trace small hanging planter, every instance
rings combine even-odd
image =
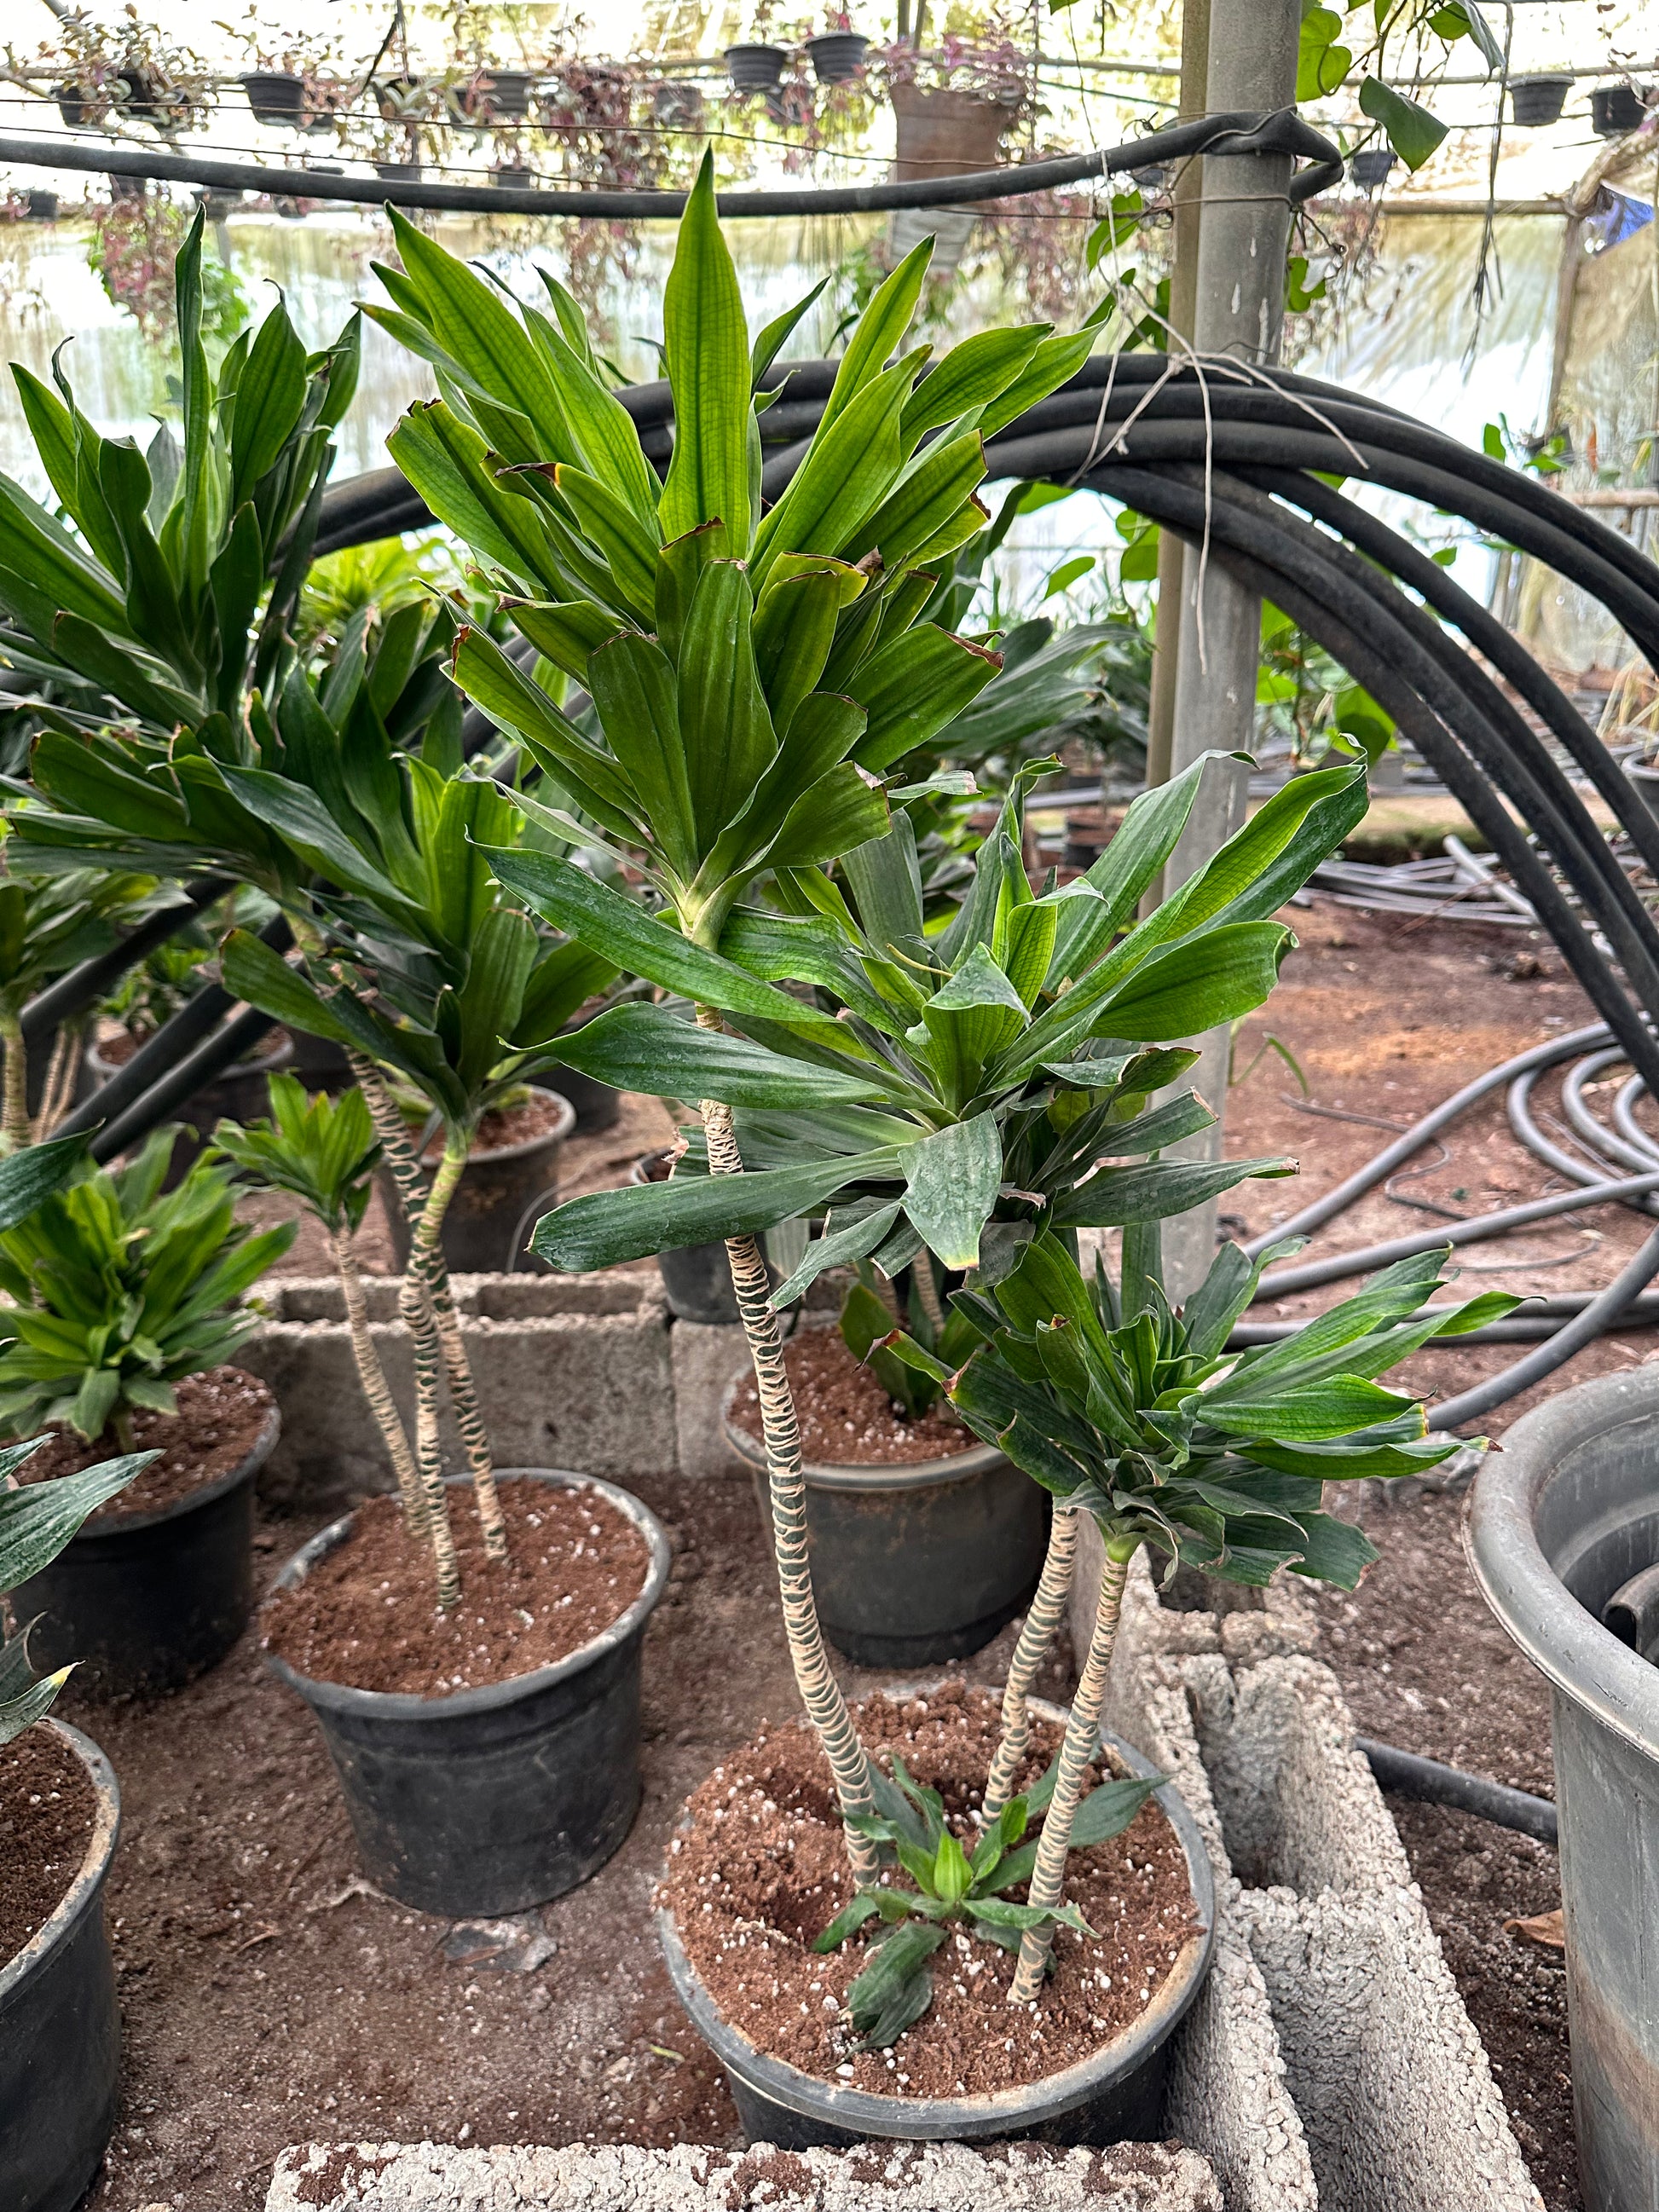
[[[1368,193],[1383,186],[1398,158],[1386,147],[1370,147],[1355,154],[1349,162],[1349,172],[1353,182]]]
[[[87,123],[90,100],[87,88],[70,82],[58,85],[53,93],[63,121],[70,129],[79,129]]]
[[[852,82],[860,72],[870,41],[865,35],[848,29],[823,33],[805,40],[805,48],[818,82],[830,85]]]
[[[306,115],[306,88],[302,79],[293,72],[263,70],[245,73],[240,79],[256,121],[270,126],[298,129],[304,125]]]
[[[1516,126],[1540,127],[1553,125],[1559,119],[1574,81],[1570,72],[1531,74],[1513,79],[1510,88],[1512,118]]]
[[[59,197],[56,191],[40,188],[33,188],[27,193],[27,213],[29,220],[45,222],[54,222],[58,216]]]
[[[489,72],[481,79],[479,88],[490,116],[502,119],[521,120],[528,116],[533,75],[529,70],[505,70]]]
[[[409,161],[376,161],[374,165],[377,177],[383,182],[415,183],[420,181],[424,174],[423,164]]]
[[[726,49],[724,57],[732,88],[739,93],[752,94],[775,90],[781,82],[788,58],[786,49],[766,43],[751,42],[735,45]]]
[[[490,171],[490,183],[498,189],[524,190],[534,189],[538,182],[536,172],[526,164],[501,164]]]
[[[1597,136],[1606,138],[1624,137],[1639,129],[1649,113],[1645,103],[1636,90],[1626,84],[1599,85],[1591,94],[1592,127]]]

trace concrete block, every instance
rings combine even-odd
[[[749,1364],[745,1339],[740,1324],[709,1324],[676,1320],[670,1336],[678,1471],[687,1477],[748,1476],[748,1466],[726,1440],[720,1412],[723,1397],[734,1376]]]
[[[280,2159],[267,2196],[266,2212],[1225,2212],[1223,2197],[1206,2160],[1177,2143],[1129,2144],[1097,2151],[1021,2144],[978,2153],[960,2146],[879,2142],[846,2151],[782,2152],[762,2143],[741,2153],[686,2146],[659,2150],[625,2146],[470,2149],[434,2146],[299,2147]]]

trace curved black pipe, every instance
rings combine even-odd
[[[101,1165],[146,1137],[173,1112],[243,1057],[275,1024],[274,1018],[249,1006],[209,1036],[122,1113],[118,1113],[97,1132],[88,1148],[92,1158]],[[101,1089],[90,1103],[95,1106],[104,1101]],[[54,1133],[70,1133],[65,1126]]]
[[[40,1043],[64,1022],[71,1018],[107,994],[112,984],[157,946],[174,936],[201,911],[236,887],[234,878],[218,876],[204,878],[185,886],[185,900],[151,916],[105,952],[90,957],[33,999],[23,1010],[20,1023],[26,1044]]]
[[[1130,143],[1085,154],[918,181],[838,188],[726,193],[717,196],[721,217],[769,218],[932,208],[1021,197],[1161,161],[1214,151],[1306,155],[1314,166],[1290,180],[1289,197],[1297,204],[1340,181],[1344,165],[1336,149],[1292,110],[1223,112],[1153,131]],[[204,186],[211,190],[450,211],[623,219],[673,218],[683,213],[689,194],[678,191],[553,190],[366,179],[115,146],[0,134],[0,162],[82,171]]]
[[[1553,1802],[1357,1734],[1352,1747],[1365,1757],[1380,1790],[1468,1813],[1527,1836],[1553,1849],[1559,1847],[1557,1808]]]

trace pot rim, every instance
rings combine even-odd
[[[1596,1446],[1619,1429],[1659,1426],[1659,1370],[1641,1369],[1582,1382],[1522,1417],[1504,1436],[1503,1452],[1486,1455],[1473,1486],[1464,1516],[1464,1549],[1480,1592],[1510,1638],[1553,1686],[1645,1756],[1659,1758],[1659,1671],[1625,1645],[1572,1595],[1544,1552],[1536,1532],[1535,1516],[1549,1483],[1571,1457]]]
[[[441,1721],[498,1709],[583,1671],[641,1632],[665,1589],[672,1555],[667,1535],[650,1509],[630,1492],[597,1476],[558,1468],[503,1468],[495,1470],[499,1481],[521,1477],[567,1487],[595,1489],[646,1536],[649,1555],[647,1575],[640,1594],[611,1625],[563,1659],[501,1681],[427,1698],[413,1692],[370,1691],[306,1675],[261,1643],[261,1658],[270,1671],[312,1705],[339,1712],[386,1721]],[[355,1515],[355,1509],[319,1531],[284,1565],[272,1589],[290,1588],[303,1578],[311,1565],[344,1540]],[[446,1487],[471,1486],[469,1474],[447,1477]]]
[[[240,1462],[224,1475],[169,1504],[129,1516],[118,1516],[95,1526],[82,1528],[70,1540],[71,1547],[118,1539],[183,1516],[211,1503],[254,1479],[274,1449],[281,1432],[281,1409],[273,1392],[270,1404],[258,1435]]]
[[[295,1053],[293,1037],[285,1033],[284,1041],[246,1060],[238,1061],[221,1071],[214,1083],[282,1072]],[[106,1071],[102,1079],[106,1081],[130,1065],[130,1060],[111,1061],[100,1051],[97,1040],[88,1040],[84,1052],[88,1062],[96,1069]],[[137,1049],[153,1041],[147,1036]]]
[[[973,1440],[963,1452],[921,1462],[854,1464],[823,1463],[803,1460],[802,1474],[809,1487],[828,1491],[865,1492],[934,1487],[984,1474],[1006,1462],[1006,1455],[998,1447]],[[727,1442],[751,1467],[763,1470],[767,1464],[764,1445],[736,1423],[732,1413],[738,1391],[751,1379],[752,1369],[745,1366],[733,1376],[722,1395],[720,1408],[722,1425]]]
[[[748,40],[736,42],[724,49],[722,58],[728,61],[733,54],[763,54],[778,57],[781,62],[787,62],[788,50],[767,40]]]
[[[94,1789],[95,1803],[93,1830],[81,1868],[56,1908],[22,1948],[0,1967],[0,2014],[46,1962],[50,1953],[70,1936],[85,1913],[94,1909],[119,1836],[121,1808],[118,1784],[110,1763],[94,1741],[72,1725],[48,1714],[34,1724],[56,1733],[76,1755]]]
[[[1217,1921],[1212,1866],[1197,1821],[1170,1779],[1152,1793],[1177,1836],[1186,1858],[1194,1908],[1204,1926],[1188,1940],[1146,2009],[1129,2027],[1088,2057],[1038,2081],[987,2095],[925,2099],[892,2097],[842,2087],[763,2052],[721,2015],[683,1948],[669,1907],[658,1906],[653,1915],[675,1993],[717,2059],[771,2101],[800,2115],[880,2138],[903,2140],[968,2140],[1033,2128],[1082,2104],[1158,2049],[1195,2001],[1207,1976],[1213,1953]],[[1149,1777],[1158,1770],[1124,1741],[1103,1728],[1099,1741],[1116,1753],[1132,1776]],[[1066,1710],[1033,1698],[1030,1711],[1062,1724]]]
[[[469,1151],[466,1170],[527,1156],[563,1143],[571,1135],[576,1122],[575,1109],[565,1095],[548,1085],[530,1082],[525,1086],[540,1096],[556,1100],[563,1110],[556,1127],[513,1144],[477,1152]],[[419,1164],[422,1174],[431,1174],[437,1163],[428,1164],[423,1155]]]

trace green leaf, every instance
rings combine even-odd
[[[531,498],[503,489],[493,473],[487,442],[440,400],[415,403],[387,438],[386,451],[435,516],[456,532],[477,555],[531,586],[536,596],[558,598],[563,579],[540,510]]]
[[[1147,1778],[1117,1779],[1100,1784],[1080,1801],[1074,1814],[1069,1840],[1070,1849],[1085,1848],[1109,1840],[1128,1828],[1148,1798],[1168,1777],[1158,1776]]]
[[[568,464],[559,464],[553,474],[556,489],[569,507],[584,536],[597,546],[611,572],[629,611],[644,624],[653,619],[659,547],[654,518],[643,519],[605,483]]]
[[[809,1243],[806,1254],[798,1267],[773,1293],[770,1303],[779,1311],[799,1297],[827,1268],[849,1265],[872,1253],[890,1230],[901,1212],[898,1200],[882,1206],[878,1205],[843,1225],[841,1215],[827,1218],[823,1234]]]
[[[908,390],[913,365],[900,363],[859,393],[842,415],[822,419],[811,447],[788,486],[757,531],[751,562],[757,590],[763,588],[777,560],[792,553],[836,554],[888,494],[902,466],[897,422]]]
[[[894,574],[969,503],[986,473],[982,442],[975,433],[932,446],[896,488],[847,543],[846,551],[855,559],[872,549],[878,550],[885,569]]]
[[[707,1030],[657,1006],[636,1005],[613,1008],[558,1042],[562,1061],[621,1090],[684,1099],[711,1098],[735,1106],[772,1109],[809,1108],[831,1103],[882,1103],[888,1096],[884,1085],[769,1051],[743,1038]]]
[[[930,624],[921,624],[878,649],[852,675],[845,689],[867,712],[866,731],[855,753],[860,765],[879,775],[908,752],[935,739],[998,673],[1002,665],[1000,656]]]
[[[1194,1036],[1253,1011],[1270,995],[1292,936],[1282,925],[1267,922],[1243,922],[1214,928],[1153,953],[1098,1007],[1097,1032],[1132,1041],[1168,1042]]]
[[[526,601],[505,597],[501,605],[517,629],[553,665],[587,687],[589,658],[593,650],[620,633],[617,617],[589,600],[559,602]]]
[[[964,1269],[978,1265],[981,1231],[995,1203],[1002,1176],[1001,1139],[995,1116],[984,1113],[966,1122],[954,1123],[917,1143],[904,1156],[907,1190],[905,1210],[915,1226],[947,1268]]]
[[[597,1193],[573,1199],[539,1219],[530,1248],[556,1271],[576,1273],[681,1247],[758,1233],[793,1215],[817,1209],[844,1186],[876,1173],[891,1173],[895,1154],[884,1152],[793,1168],[720,1176],[672,1176],[669,1182]]]
[[[848,340],[821,422],[819,439],[882,374],[886,365],[898,352],[914,316],[934,248],[932,238],[921,240],[875,291]]]
[[[1361,111],[1370,119],[1381,125],[1393,149],[1413,171],[1419,170],[1434,154],[1447,134],[1447,128],[1429,110],[1373,76],[1367,76],[1362,82],[1358,97]]]
[[[948,1931],[942,1926],[908,1919],[898,1924],[874,1948],[871,1961],[848,1989],[847,2001],[854,2025],[864,2033],[868,2047],[886,2047],[925,2010],[931,1999],[931,1984],[925,1970],[925,1961],[946,1939]]]
[[[830,278],[822,278],[799,301],[768,323],[755,339],[750,358],[750,390],[757,390],[789,337],[826,288]]]
[[[795,712],[817,684],[829,658],[843,599],[846,567],[826,561],[817,568],[795,568],[781,578],[775,572],[755,611],[752,641],[757,669],[775,730],[786,733]]]
[[[655,643],[636,633],[621,632],[588,657],[588,684],[611,748],[632,784],[641,803],[629,811],[648,830],[672,870],[686,883],[695,875],[700,851],[679,715],[679,690],[672,664]]]
[[[823,1954],[835,1950],[851,1935],[878,1914],[879,1909],[875,1895],[866,1891],[857,1894],[813,1942],[811,1948],[815,1953]]]
[[[680,224],[674,263],[664,294],[665,357],[675,407],[675,442],[660,507],[662,535],[667,540],[715,519],[724,522],[732,553],[740,556],[748,550],[752,526],[749,471],[750,362],[741,293],[716,212],[712,152],[706,150]]]
[[[526,741],[540,764],[571,789],[573,795],[612,832],[632,842],[639,836],[638,803],[632,787],[613,762],[573,726],[539,685],[520,671],[483,630],[468,626],[457,635],[453,664],[454,679],[463,691],[500,725]]]
[[[929,430],[937,428],[993,400],[1015,382],[1030,363],[1040,342],[1049,333],[1048,325],[1036,325],[979,331],[958,343],[920,380],[901,419],[901,437],[908,450]]]
[[[801,868],[831,860],[886,835],[891,820],[885,793],[852,763],[842,761],[811,784],[791,807],[765,857],[772,866]]]
[[[108,1461],[73,1474],[0,1493],[0,1594],[12,1592],[43,1570],[65,1547],[90,1513],[114,1496],[160,1454],[147,1450]]]
[[[687,618],[679,652],[679,722],[700,849],[706,853],[728,823],[741,811],[776,750],[776,741],[756,666],[751,635],[753,605],[747,573],[738,562],[716,560],[702,568]]]
[[[33,1213],[45,1200],[68,1182],[84,1157],[88,1138],[76,1134],[29,1146],[0,1158],[0,1232],[9,1231]]]
[[[1103,1169],[1082,1183],[1060,1194],[1054,1204],[1053,1217],[1055,1226],[1109,1226],[1164,1219],[1185,1212],[1251,1177],[1278,1177],[1294,1172],[1293,1164],[1282,1159],[1255,1158],[1212,1163],[1168,1161],[1126,1169]]]
[[[265,316],[241,369],[229,417],[228,433],[232,465],[230,505],[235,508],[275,463],[300,422],[307,395],[307,352],[280,302]]]

